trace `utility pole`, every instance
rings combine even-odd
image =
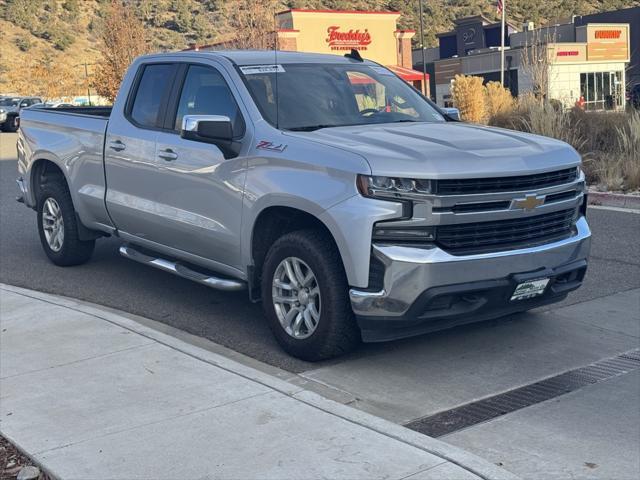
[[[501,50],[500,48],[501,64],[500,79],[501,85],[504,89],[505,50],[505,22],[506,0],[498,0],[498,5],[501,12]]]
[[[72,66],[77,67],[84,67],[85,79],[85,80],[87,87],[87,93],[89,106],[93,105],[92,104],[91,100],[90,87],[89,81],[88,66],[92,66],[97,64],[93,63],[88,63],[85,61],[86,62],[74,65]]]
[[[424,40],[424,31],[423,8],[423,0],[419,0],[420,29],[420,42],[422,58],[422,67],[423,75],[422,88],[423,92],[426,96],[428,91],[427,84],[426,61],[425,49]]]
[[[88,78],[88,65],[86,61],[84,63],[85,76],[85,80],[87,85],[87,91],[89,106],[91,106],[91,100],[89,83]]]

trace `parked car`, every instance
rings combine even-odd
[[[62,102],[48,102],[44,103],[38,103],[33,105],[27,108],[53,108],[70,107],[74,107],[74,105],[70,103]]]
[[[42,99],[38,97],[5,97],[0,99],[0,130],[7,132],[14,132],[18,130],[19,124],[19,116],[22,109],[38,103],[42,103]]]
[[[292,355],[311,361],[341,355],[360,342],[390,340],[522,311],[559,301],[581,285],[587,266],[591,235],[586,217],[585,179],[579,154],[567,144],[547,137],[457,122],[383,66],[349,57],[289,52],[258,52],[187,52],[142,56],[130,66],[113,107],[25,110],[18,140],[20,200],[37,211],[37,226],[44,251],[52,262],[65,267],[89,261],[97,239],[108,234],[122,240],[121,255],[216,289],[231,291],[246,289],[250,301],[262,301],[265,317],[280,345]],[[372,84],[367,101],[356,97],[354,82]]]

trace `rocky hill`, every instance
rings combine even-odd
[[[105,12],[112,0],[0,0],[0,92],[31,93],[22,91],[29,85],[15,72],[26,66],[55,65],[62,76],[77,80],[75,89],[81,92],[85,73],[85,62],[90,76],[93,64],[99,57],[99,33]],[[150,50],[169,50],[185,48],[190,42],[209,43],[230,38],[232,34],[232,17],[249,4],[263,6],[265,11],[296,8],[370,10],[395,10],[403,12],[399,27],[419,29],[418,0],[293,0],[289,1],[267,0],[123,0],[132,7],[147,29]],[[508,19],[517,25],[526,19],[542,24],[550,19],[640,5],[637,0],[508,0]],[[425,0],[425,46],[435,45],[435,34],[450,29],[455,18],[468,15],[483,14],[490,18],[497,18],[495,4],[493,0]]]

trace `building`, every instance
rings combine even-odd
[[[415,34],[415,30],[398,30],[396,24],[401,14],[397,12],[388,12],[290,9],[276,14],[277,33],[277,44],[279,50],[345,55],[353,49],[358,50],[362,57],[385,65],[403,79],[420,90],[428,92],[429,74],[423,88],[423,73],[413,69],[411,41]],[[228,41],[204,46],[192,46],[191,49],[215,49],[228,47]]]
[[[546,57],[549,66],[547,77],[548,88],[545,94],[548,98],[557,100],[568,108],[583,100],[586,110],[624,109],[627,68],[631,60],[630,72],[637,77],[639,48],[635,48],[632,56],[631,45],[640,45],[637,40],[633,43],[640,30],[640,8],[633,8],[615,12],[574,18],[537,29],[528,21],[519,32],[512,24],[507,26],[505,34],[505,85],[514,95],[537,90],[536,82],[525,59]],[[451,102],[450,90],[451,82],[456,74],[481,76],[487,81],[500,81],[500,23],[491,22],[480,15],[456,21],[454,31],[438,35],[439,47],[424,50],[426,55],[431,61],[432,65],[427,64],[427,69],[434,72],[432,86],[433,97],[440,105],[449,106]],[[422,68],[421,61],[422,52],[418,49],[414,51],[414,68]]]

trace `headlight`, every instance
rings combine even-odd
[[[432,192],[432,180],[391,177],[358,175],[357,180],[357,186],[360,193],[364,196],[378,198],[401,199],[409,199],[431,194]]]
[[[0,114],[6,113],[5,112],[5,110],[0,108]]]

